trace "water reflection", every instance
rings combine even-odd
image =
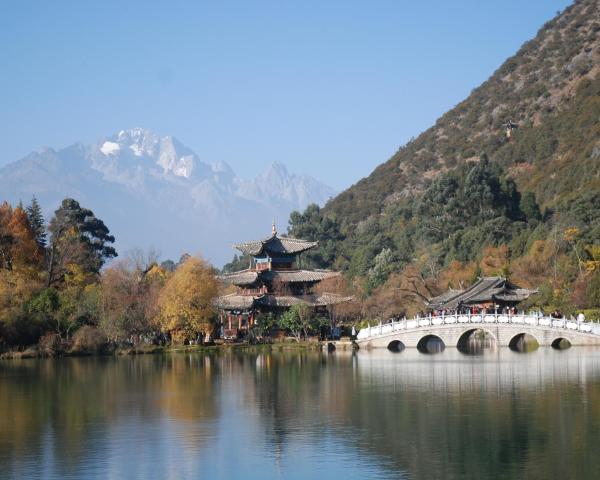
[[[525,353],[534,351],[539,348],[539,344],[536,338],[529,334],[525,333],[521,333],[512,338],[509,343],[509,348],[516,352]]]
[[[497,342],[494,336],[488,331],[481,329],[474,329],[466,332],[459,338],[457,346],[458,350],[462,353],[472,355],[481,355],[485,353],[493,353],[497,351]]]
[[[427,335],[418,342],[417,349],[420,353],[432,354],[441,352],[445,350],[445,345],[443,341],[440,337],[433,335]]]
[[[0,470],[2,478],[179,478],[198,477],[233,478],[304,478],[318,476],[350,478],[598,478],[600,460],[589,452],[600,442],[600,350],[577,347],[562,352],[545,347],[523,356],[505,348],[487,349],[484,356],[465,355],[452,348],[429,356],[410,348],[397,355],[387,350],[351,353],[287,353],[154,356],[138,358],[72,359],[0,363],[0,397],[5,415],[0,416]]]

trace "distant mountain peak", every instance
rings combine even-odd
[[[132,129],[122,130],[116,134],[106,138],[97,146],[98,151],[102,156],[92,154],[96,160],[96,166],[101,170],[106,170],[106,160],[110,165],[110,170],[121,167],[132,166],[137,169],[146,168],[153,164],[160,168],[159,172],[163,175],[189,179],[196,173],[203,175],[210,173],[210,167],[199,160],[196,154],[172,136],[161,136],[150,130],[137,127]]]
[[[5,199],[14,202],[36,195],[49,215],[68,193],[103,218],[117,238],[119,250],[150,244],[176,259],[183,251],[200,252],[213,261],[222,262],[231,258],[230,244],[242,238],[262,237],[265,232],[260,228],[265,218],[286,218],[292,210],[303,209],[311,202],[322,204],[333,194],[333,189],[310,177],[300,177],[290,172],[282,162],[275,162],[259,177],[249,180],[238,177],[226,162],[203,163],[195,152],[172,136],[164,136],[140,127],[122,130],[91,145],[75,144],[59,150],[47,148],[0,169],[0,187]]]

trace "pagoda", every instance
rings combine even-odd
[[[252,241],[234,245],[241,253],[251,257],[249,268],[239,271],[222,275],[218,278],[225,283],[236,287],[236,292],[219,297],[216,301],[224,338],[235,338],[248,331],[254,324],[258,314],[267,312],[280,313],[299,303],[305,303],[316,309],[321,309],[350,300],[352,298],[330,293],[315,293],[312,288],[320,281],[340,275],[340,273],[328,270],[308,270],[299,268],[299,255],[317,246],[318,242],[313,242],[279,235],[273,222],[271,235],[263,240]]]

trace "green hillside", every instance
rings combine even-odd
[[[352,278],[362,279],[366,292],[374,292],[408,269],[417,271],[423,288],[437,291],[457,282],[461,272],[470,271],[473,277],[483,273],[505,273],[525,284],[538,284],[546,294],[537,296],[538,302],[567,309],[597,307],[588,292],[576,294],[596,273],[600,235],[600,0],[580,0],[542,27],[535,38],[525,44],[464,101],[438,119],[435,125],[401,148],[369,175],[330,201],[323,209],[311,205],[304,213],[294,212],[290,218],[290,234],[321,241],[321,246],[309,258],[315,266],[341,268]],[[545,251],[544,261],[554,269],[542,274],[524,265],[538,252]],[[505,125],[510,121],[516,126],[508,137]]]

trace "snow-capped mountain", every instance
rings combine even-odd
[[[201,161],[196,153],[171,136],[162,137],[145,129],[136,128],[122,131],[88,146],[78,143],[59,150],[46,148],[0,169],[0,189],[2,200],[27,202],[35,194],[49,217],[64,197],[71,196],[103,219],[117,239],[117,248],[122,252],[134,247],[159,249],[163,257],[177,258],[183,252],[200,253],[219,266],[232,257],[231,244],[245,239],[261,238],[269,233],[272,220],[276,219],[282,232],[286,227],[290,212],[295,209],[303,209],[311,202],[322,204],[335,193],[332,189],[311,177],[291,174],[282,163],[275,163],[255,179],[242,179],[224,162],[211,164]]]

